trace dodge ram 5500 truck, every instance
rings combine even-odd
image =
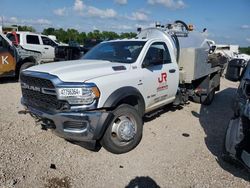
[[[177,105],[185,104],[189,98],[204,104],[211,104],[216,90],[219,90],[220,85],[221,63],[209,58],[212,52],[203,34],[195,31],[189,31],[189,27],[181,21],[177,21],[164,27],[149,28],[140,31],[136,38],[102,42],[91,50],[80,60],[54,63],[50,64],[35,66],[23,71],[21,75],[22,103],[30,114],[42,123],[43,129],[50,129],[56,134],[64,139],[76,142],[99,142],[104,148],[113,153],[118,154],[128,152],[137,146],[142,138],[143,128],[142,118],[144,114],[170,103]]]

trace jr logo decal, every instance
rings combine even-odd
[[[8,60],[7,62],[8,56],[1,56],[1,60],[2,64],[9,64]]]
[[[167,80],[167,74],[168,73],[164,72],[162,74],[161,72],[161,77],[158,77],[158,82],[159,84],[157,88],[157,92],[162,91],[168,89]]]
[[[160,83],[168,81],[167,80],[167,73],[165,72],[163,73],[161,73],[161,78],[158,78],[158,82]]]

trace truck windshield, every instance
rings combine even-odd
[[[145,41],[117,41],[113,42],[106,42],[99,44],[84,55],[82,59],[90,59],[101,60],[105,60],[113,62],[130,63],[132,63],[136,61],[145,43]]]

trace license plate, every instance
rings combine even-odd
[[[82,96],[82,89],[80,88],[62,88],[64,89],[59,89],[60,96],[64,97],[68,97],[75,96],[73,97],[78,96]]]

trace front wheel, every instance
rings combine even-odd
[[[101,145],[107,150],[112,153],[116,154],[120,154],[128,152],[135,148],[140,142],[142,135],[143,125],[142,118],[139,114],[137,110],[133,107],[129,105],[125,104],[123,104],[116,108],[113,112],[114,116],[102,139],[101,140]]]

